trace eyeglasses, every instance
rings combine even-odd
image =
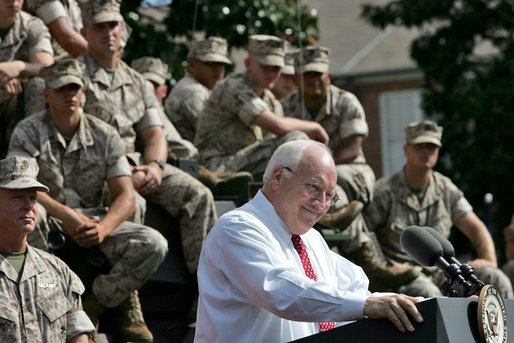
[[[319,200],[325,195],[325,204],[332,206],[339,200],[339,196],[333,192],[326,192],[321,189],[318,185],[311,183],[305,182],[304,186],[308,194],[312,199]],[[306,181],[289,167],[282,167],[285,169],[300,179],[301,181]]]

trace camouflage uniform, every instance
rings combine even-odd
[[[67,18],[74,31],[80,32],[82,28],[82,21],[80,8],[76,0],[27,0],[26,3],[29,11],[40,18],[46,25],[48,25],[59,18],[63,17]],[[57,43],[56,39],[52,39],[52,45],[56,56],[59,57],[67,56],[69,54]]]
[[[363,108],[356,96],[349,92],[330,84],[324,104],[317,113],[309,113],[303,102],[300,91],[295,92],[282,101],[285,115],[305,120],[312,120],[317,122],[325,129],[329,136],[329,146],[334,152],[338,149],[343,139],[356,135],[368,136],[369,132]],[[366,203],[371,200],[375,178],[374,172],[366,162],[362,148],[360,148],[358,156],[348,164],[340,164],[336,166],[338,177],[338,183],[345,191],[350,201],[356,199]],[[295,53],[295,65],[297,74],[312,71],[323,73],[328,72],[329,58],[328,60],[329,50],[325,48],[310,47]]]
[[[94,327],[86,314],[82,309],[80,296],[84,291],[84,286],[78,277],[70,270],[66,264],[56,257],[38,249],[28,246],[21,277],[5,257],[0,254],[0,328],[0,341],[13,343],[20,342],[68,342],[74,337],[80,334],[94,331]]]
[[[205,103],[209,97],[211,92],[209,89],[196,80],[193,76],[186,72],[186,75],[175,85],[165,101],[165,111],[167,116],[173,123],[182,136],[193,143],[194,141],[198,119],[203,109]]]
[[[196,159],[198,156],[198,151],[191,141],[184,139],[177,130],[163,111],[159,111],[160,117],[163,124],[163,128],[168,145],[168,160],[174,160],[178,158],[191,159]],[[154,87],[150,81],[152,81],[159,85],[165,84],[168,74],[168,67],[160,59],[151,57],[144,57],[139,59],[134,60],[131,65],[132,68],[143,75],[147,81],[145,87],[147,88],[144,92],[154,92]],[[155,107],[162,107],[157,98],[155,98],[156,102]]]
[[[40,19],[25,12],[21,11],[14,24],[0,41],[0,62],[7,62],[16,60],[29,61],[36,53],[43,52],[53,54],[49,31]],[[3,89],[0,88],[0,158],[6,154],[10,134],[16,122],[23,118],[26,113],[33,113],[36,109],[41,110],[46,106],[43,98],[41,94],[44,87],[44,83],[41,79],[33,78],[24,85],[24,105],[22,108],[18,103],[21,99],[17,96],[12,96],[5,94]]]
[[[104,181],[115,177],[132,175],[125,155],[124,146],[119,136],[113,128],[95,117],[86,114],[82,115],[77,132],[69,142],[58,132],[49,113],[44,111],[27,118],[20,122],[13,133],[9,154],[33,156],[37,159],[40,168],[38,180],[50,188],[49,196],[66,205],[81,210],[85,213],[101,212],[101,208],[106,205],[103,202]],[[158,231],[146,226],[126,221],[117,227],[98,247],[105,254],[112,266],[110,273],[97,276],[93,282],[92,290],[102,304],[108,307],[115,307],[125,300],[132,291],[141,287],[148,279],[163,260],[167,252],[167,241]],[[40,248],[48,250],[48,222],[49,218],[44,210],[40,212],[39,230],[29,235],[29,241]]]
[[[154,92],[148,92],[147,83],[144,77],[129,67],[120,59],[112,76],[94,60],[89,54],[84,54],[82,59],[86,66],[86,74],[89,79],[89,84],[85,93],[86,97],[84,111],[92,114],[113,126],[119,133],[124,142],[126,151],[131,162],[139,165],[144,163],[139,152],[135,148],[136,137],[137,131],[152,126],[162,126],[160,108],[157,104]],[[159,189],[145,197],[148,202],[156,204],[164,208],[171,216],[180,216],[180,227],[185,259],[191,273],[196,275],[196,269],[201,248],[208,229],[212,226],[217,216],[211,191],[190,175],[166,163],[164,167],[162,182]]]
[[[376,182],[374,199],[364,211],[364,216],[369,228],[374,230],[385,256],[389,260],[413,265],[417,265],[403,249],[400,244],[400,236],[404,229],[411,225],[425,226],[432,227],[445,237],[449,237],[451,227],[456,220],[472,210],[471,206],[462,193],[448,178],[434,171],[426,190],[422,203],[420,203],[417,197],[406,184],[404,170],[389,177]],[[412,282],[392,290],[403,293],[428,297],[441,295],[439,288],[444,280],[440,271],[426,268],[424,273]],[[497,285],[505,297],[512,297],[512,288],[507,277],[497,268],[488,267],[475,272],[482,281]]]
[[[186,72],[185,76],[175,85],[168,96],[165,101],[165,110],[166,114],[175,126],[183,138],[193,143],[194,141],[198,119],[211,92],[208,88],[199,82],[190,74]],[[210,37],[202,41],[194,42],[191,46],[188,53],[188,58],[194,58],[204,62],[215,62],[219,63],[232,64],[227,55],[227,44],[226,40],[218,37]]]
[[[200,152],[200,161],[211,170],[233,172],[246,170],[252,173],[257,178],[261,178],[267,163],[273,151],[282,144],[292,139],[309,139],[305,133],[297,131],[291,132],[283,136],[266,139],[261,128],[253,124],[254,120],[264,111],[269,110],[278,115],[283,115],[282,108],[280,104],[269,90],[264,90],[264,94],[260,98],[252,88],[246,72],[231,75],[217,84],[206,104],[198,122],[197,133],[195,142]]]

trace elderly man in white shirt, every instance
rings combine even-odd
[[[264,174],[264,186],[249,203],[222,216],[214,226],[208,236],[201,254],[198,272],[199,290],[199,303],[195,342],[282,342],[294,340],[332,328],[335,324],[367,317],[374,318],[388,318],[401,331],[413,331],[414,327],[408,314],[417,322],[424,320],[414,304],[420,299],[398,294],[370,294],[368,287],[369,281],[362,269],[329,249],[321,235],[312,227],[328,210],[336,200],[335,189],[337,176],[334,161],[328,148],[320,143],[308,140],[299,140],[283,144],[273,154]],[[297,244],[304,244],[305,249],[299,252]]]

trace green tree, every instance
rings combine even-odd
[[[441,0],[433,1],[397,0],[381,6],[368,4],[363,7],[362,16],[378,29],[391,25],[420,29],[420,34],[411,44],[411,55],[425,75],[426,89],[423,98],[424,112],[444,126],[442,155],[437,168],[452,178],[481,215],[484,193],[491,192],[495,198],[494,217],[495,237],[498,247],[502,247],[501,231],[507,225],[514,210],[514,38],[514,10],[511,0]],[[480,55],[479,51],[488,51],[487,55]]]
[[[249,35],[256,34],[269,34],[281,37],[296,46],[301,38],[303,44],[313,44],[318,38],[317,14],[300,0],[174,0],[170,6],[168,14],[160,24],[150,20],[142,20],[141,16],[136,13],[141,1],[124,1],[121,7],[127,22],[133,30],[128,46],[126,58],[128,61],[146,55],[156,56],[169,64],[172,70],[173,78],[177,80],[183,75],[184,61],[187,54],[187,42],[198,36],[218,36],[226,38],[231,48],[238,48],[245,47]]]

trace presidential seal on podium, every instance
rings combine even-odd
[[[485,285],[480,292],[478,304],[478,323],[481,342],[488,343],[507,343],[507,317],[505,305],[502,297],[498,289],[492,285]]]

